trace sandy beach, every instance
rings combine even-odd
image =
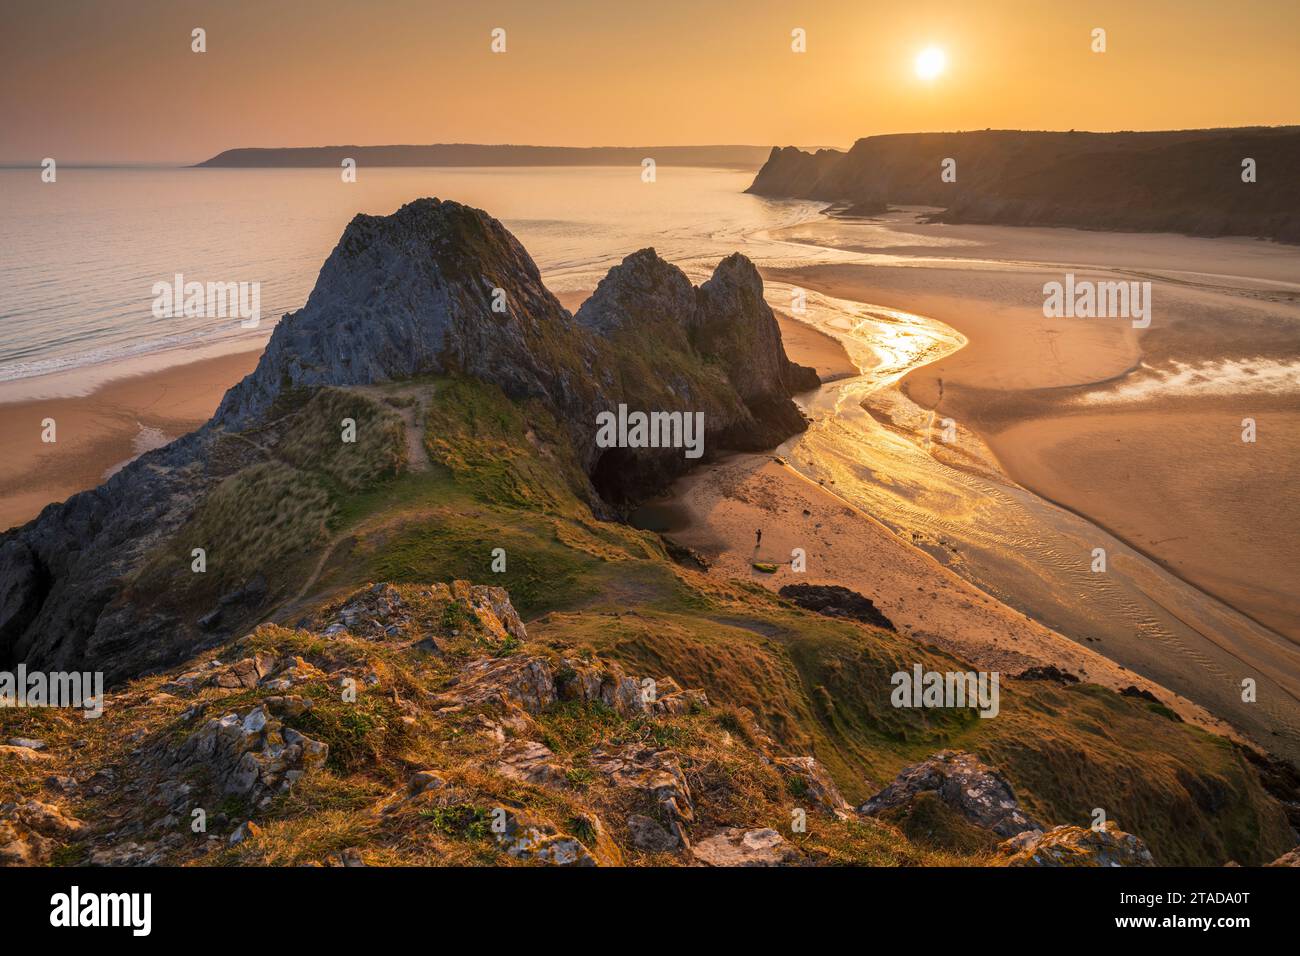
[[[749,580],[774,590],[792,583],[840,585],[868,596],[898,629],[923,645],[939,647],[980,669],[1013,676],[1035,666],[1056,666],[1088,681],[1119,690],[1133,685],[1154,693],[1188,720],[1220,733],[1232,733],[1226,724],[1190,701],[1042,625],[989,596],[868,515],[770,455],[731,455],[678,481],[669,499],[677,522],[667,530],[669,538],[694,549],[711,561],[714,573]],[[807,556],[807,572],[791,571],[791,551],[803,547]],[[776,565],[774,574],[754,568],[754,563]],[[754,546],[756,529],[764,531],[761,546]]]
[[[925,226],[905,221],[866,231],[872,242],[855,241],[853,225],[828,220],[819,237],[850,249],[919,257],[924,265],[826,265],[765,271],[767,276],[831,295],[905,309],[940,320],[966,336],[967,346],[910,372],[899,385],[904,395],[979,439],[1001,470],[1021,486],[1086,517],[1182,577],[1288,638],[1300,643],[1300,567],[1294,559],[1294,541],[1300,538],[1300,512],[1286,486],[1300,459],[1296,425],[1300,418],[1300,249],[1263,242],[980,227]],[[1153,322],[1146,330],[1119,319],[1044,318],[1041,287],[1068,269],[1085,279],[1128,279],[1140,273],[1153,282]],[[1242,442],[1243,419],[1254,419],[1260,436],[1255,443]],[[931,261],[936,250],[970,262]],[[810,240],[819,230],[802,226],[798,233]],[[1048,256],[1074,264],[1033,262]]]
[[[47,505],[99,485],[112,471],[139,455],[199,427],[210,417],[228,388],[253,369],[260,355],[260,348],[162,368],[106,382],[87,395],[0,403],[0,437],[8,453],[0,461],[0,527],[7,528],[25,523]],[[43,420],[55,420],[55,443],[42,442]]]

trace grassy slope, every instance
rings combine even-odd
[[[426,442],[435,469],[406,477],[353,501],[346,517],[367,530],[329,568],[328,582],[337,589],[373,580],[424,582],[461,578],[506,586],[537,641],[622,660],[635,671],[669,674],[685,686],[705,688],[714,701],[751,710],[768,733],[790,754],[813,753],[829,768],[851,802],[866,797],[905,765],[946,747],[971,749],[1008,774],[1027,806],[1046,822],[1088,825],[1094,807],[1104,808],[1109,819],[1145,838],[1162,863],[1264,862],[1289,849],[1291,839],[1281,812],[1237,751],[1225,741],[1167,718],[1158,707],[1089,685],[1067,688],[1044,682],[1003,682],[1001,715],[986,721],[969,712],[897,709],[889,705],[890,675],[919,661],[928,669],[966,669],[964,665],[899,635],[803,612],[755,586],[718,580],[672,564],[655,535],[592,518],[575,465],[549,441],[561,432],[539,409],[517,407],[491,388],[463,381],[441,382],[430,405]],[[507,572],[491,573],[491,551],[498,546],[507,551]]]
[[[127,598],[145,604],[155,602],[191,613],[209,610],[221,595],[246,585],[256,574],[265,577],[271,594],[290,589],[302,576],[314,550],[327,541],[349,500],[400,471],[404,462],[404,429],[398,413],[358,392],[326,388],[309,397],[298,395],[284,401],[273,424],[265,428],[225,437],[214,458],[214,469],[226,472],[191,517],[172,538],[155,548],[128,586]],[[207,570],[201,574],[192,572],[192,549],[205,549]],[[356,422],[356,442],[342,441],[344,420]]]
[[[403,444],[400,424],[380,402],[351,393],[326,394],[292,411],[271,460],[237,469],[170,546],[185,563],[195,531],[215,521],[227,540],[241,541],[240,566],[226,581],[260,569],[291,592],[328,538],[332,548],[307,602],[283,610],[286,622],[369,581],[423,583],[461,579],[507,587],[529,626],[528,652],[598,655],[624,662],[632,673],[674,677],[684,687],[704,688],[714,708],[651,726],[564,704],[541,718],[547,743],[572,766],[573,793],[528,787],[487,772],[453,719],[404,722],[399,700],[418,700],[445,679],[438,660],[362,640],[334,639],[268,625],[246,640],[251,646],[318,659],[352,655],[394,692],[363,697],[363,706],[340,704],[325,685],[310,691],[318,704],[299,729],[330,744],[329,772],[306,779],[271,810],[265,836],[242,848],[212,850],[207,862],[296,863],[351,846],[365,846],[371,862],[501,862],[482,832],[484,799],[531,809],[573,830],[589,808],[617,829],[629,807],[606,806],[607,793],[583,780],[582,755],[593,742],[621,742],[652,734],[697,759],[692,788],[708,824],[769,825],[788,831],[789,787],[749,749],[727,747],[727,737],[767,733],[785,753],[816,755],[854,803],[870,795],[905,765],[946,747],[972,750],[1006,773],[1029,810],[1046,823],[1089,824],[1093,807],[1147,841],[1160,864],[1266,863],[1291,848],[1283,813],[1236,750],[1224,741],[1169,719],[1158,707],[1092,686],[1063,687],[1043,682],[1003,682],[1000,716],[983,721],[971,712],[895,709],[889,702],[891,674],[919,662],[928,669],[966,669],[963,664],[898,634],[803,612],[761,588],[688,570],[670,561],[656,536],[592,517],[581,473],[559,439],[562,430],[541,409],[515,405],[493,388],[458,379],[421,383],[430,469],[392,472]],[[867,821],[819,824],[802,842],[823,861],[905,865],[985,861],[986,844],[936,808],[924,805],[898,830]],[[0,736],[44,736],[60,754],[77,735],[91,740],[76,760],[130,762],[131,736],[182,733],[176,714],[144,704],[165,678],[136,681],[93,727],[51,711],[0,711]],[[403,786],[412,768],[436,767],[481,799],[454,807],[411,809],[382,818],[362,810]],[[2,799],[36,795],[51,766],[31,765],[11,776]],[[343,458],[331,434],[344,407],[369,425]],[[137,798],[115,789],[82,817],[110,818]],[[302,488],[283,522],[282,482]],[[492,548],[506,549],[507,571],[492,573]],[[243,700],[227,697],[219,705],[226,713]],[[74,863],[75,847],[59,858]]]

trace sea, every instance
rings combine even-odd
[[[360,170],[352,183],[334,169],[59,168],[55,182],[43,182],[40,169],[0,169],[0,383],[3,401],[47,396],[55,381],[59,391],[83,392],[135,364],[177,364],[214,354],[252,348],[267,338],[279,317],[304,305],[322,264],[352,217],[360,213],[383,215],[420,196],[451,199],[483,209],[503,222],[527,248],[554,293],[589,291],[609,268],[634,251],[649,246],[699,280],[724,256],[738,250],[767,261],[808,256],[807,248],[770,239],[770,233],[817,217],[826,204],[761,198],[744,193],[753,171],[659,166],[653,182],[644,181],[640,167],[389,168]],[[186,282],[259,283],[261,319],[256,328],[245,328],[238,318],[154,314],[155,284],[174,284],[178,275]]]

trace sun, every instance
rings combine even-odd
[[[946,57],[944,51],[940,48],[931,46],[921,51],[917,56],[915,63],[915,69],[917,76],[925,80],[932,80],[942,73],[946,65]]]

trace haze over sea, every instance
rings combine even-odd
[[[655,183],[642,183],[640,167],[383,168],[358,170],[357,183],[345,184],[334,169],[59,168],[57,183],[43,183],[36,169],[0,169],[0,191],[7,211],[0,224],[0,327],[0,383],[12,383],[3,388],[3,400],[84,392],[128,360],[150,355],[167,365],[199,356],[257,346],[282,314],[302,307],[326,258],[354,213],[386,214],[421,195],[454,199],[484,209],[504,222],[537,261],[551,289],[558,293],[588,290],[620,258],[649,244],[691,273],[734,251],[750,251],[754,235],[814,218],[823,204],[745,196],[753,172],[660,166]],[[151,312],[154,282],[171,282],[178,272],[189,282],[261,282],[261,326],[242,330],[237,318],[155,317]],[[76,380],[39,378],[71,369],[86,370]]]

